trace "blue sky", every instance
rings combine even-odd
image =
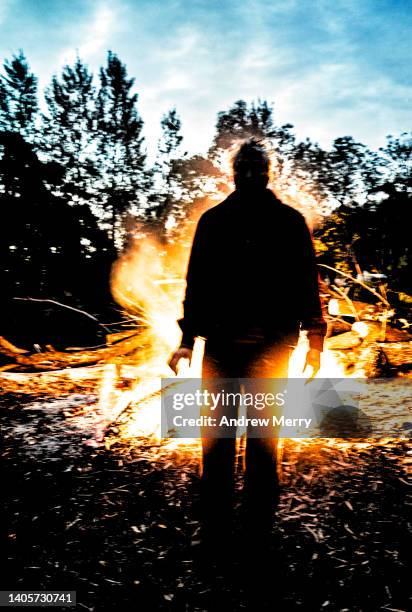
[[[23,47],[34,73],[39,76],[41,88],[47,84],[53,72],[59,72],[63,64],[72,61],[77,51],[95,73],[104,60],[108,49],[115,51],[127,65],[130,76],[134,76],[149,149],[154,147],[158,136],[160,117],[174,105],[182,118],[186,149],[192,153],[205,151],[210,144],[217,112],[227,108],[240,97],[249,101],[259,97],[275,103],[276,123],[292,122],[299,138],[309,137],[327,147],[336,136],[351,135],[372,147],[384,145],[386,134],[412,130],[412,80],[411,76],[412,0],[80,0],[0,0],[0,61]]]

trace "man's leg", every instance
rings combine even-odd
[[[202,438],[203,461],[201,483],[201,514],[203,530],[203,538],[205,543],[213,547],[217,546],[221,548],[230,538],[232,527],[233,501],[234,491],[234,477],[236,442],[236,438],[210,439]]]
[[[250,427],[248,431],[245,460],[244,508],[246,528],[250,536],[250,540],[263,544],[269,542],[273,521],[273,512],[277,505],[279,494],[278,467],[277,462],[278,436],[279,428],[272,425],[272,415],[280,416],[282,408],[267,406],[257,414],[252,415],[269,419],[270,426],[264,429],[262,437]],[[261,392],[265,393],[270,392],[274,394],[284,392],[284,382],[287,378],[289,362],[291,351],[290,347],[278,346],[262,353],[251,366],[250,373],[255,379],[251,385],[253,393]],[[260,382],[259,377],[266,377]]]
[[[218,558],[230,547],[233,517],[234,485],[236,450],[236,428],[224,427],[220,429],[216,427],[201,427],[202,443],[201,509],[202,539],[211,556]],[[223,391],[226,393],[239,391],[239,385],[235,382],[220,380],[229,374],[224,362],[212,357],[206,353],[203,364],[202,378],[209,392],[219,393]],[[226,406],[220,401],[213,413],[213,417],[219,422],[221,417],[235,418],[237,414],[237,406]],[[201,411],[210,416],[211,410]]]
[[[268,418],[270,425],[260,432],[254,428],[248,428],[245,461],[245,475],[243,513],[244,521],[244,558],[243,571],[244,581],[250,601],[254,608],[268,609],[264,606],[273,606],[280,588],[278,583],[274,589],[274,581],[278,579],[280,567],[276,550],[272,550],[272,531],[274,520],[274,514],[279,498],[279,485],[277,467],[278,428],[272,426],[271,418],[273,414],[280,415],[280,408],[267,406],[257,415],[255,410],[253,416]],[[249,382],[249,391],[275,394],[284,390],[284,381],[287,377],[290,349],[286,347],[273,349],[268,353],[262,353],[252,362],[248,375],[254,379]]]

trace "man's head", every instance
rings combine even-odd
[[[235,156],[233,161],[234,179],[236,188],[243,191],[248,191],[252,192],[266,188],[269,180],[270,160],[263,146],[256,139],[250,139],[241,146]]]

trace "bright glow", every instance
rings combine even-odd
[[[331,298],[329,301],[328,307],[328,311],[330,315],[334,316],[338,316],[339,314],[339,301],[335,298]]]
[[[369,331],[368,325],[364,322],[360,321],[356,321],[358,322],[353,323],[351,329],[357,333],[361,338],[365,338],[368,335]]]

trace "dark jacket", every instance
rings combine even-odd
[[[297,210],[281,203],[271,191],[267,189],[250,196],[236,190],[226,200],[204,213],[198,223],[189,260],[183,318],[179,322],[183,332],[182,345],[191,348],[195,336],[202,336],[215,345],[255,337],[263,337],[264,342],[284,342],[296,345],[300,328],[307,330],[311,348],[322,349],[326,328],[319,295],[318,275],[311,235],[303,217]]]

